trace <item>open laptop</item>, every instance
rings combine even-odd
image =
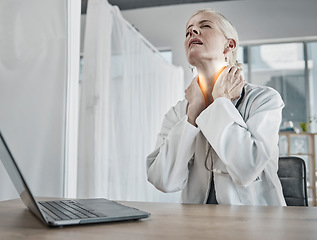
[[[116,202],[101,198],[97,199],[81,199],[69,200],[38,202],[32,194],[26,182],[5,141],[3,136],[0,131],[0,158],[12,181],[15,186],[18,193],[23,202],[30,211],[48,226],[54,226],[75,225],[93,223],[110,222],[128,220],[135,220],[149,217],[151,215],[146,212],[120,204]]]

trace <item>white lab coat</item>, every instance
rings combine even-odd
[[[165,116],[160,133],[158,135],[155,149],[147,158],[147,168],[148,180],[158,189],[164,192],[174,192],[182,190],[182,203],[206,203],[210,187],[210,177],[214,176],[214,181],[217,200],[219,204],[242,205],[285,205],[281,184],[277,175],[279,151],[278,146],[278,133],[281,120],[281,115],[284,104],[278,92],[269,87],[246,84],[239,101],[232,102],[226,98],[218,98],[202,112],[196,120],[197,128],[188,123],[186,113],[188,102],[184,99],[171,108]],[[214,174],[207,170],[205,166],[205,161],[208,149],[211,145],[211,153],[208,160],[208,165],[213,161]],[[239,102],[237,109],[234,105]]]

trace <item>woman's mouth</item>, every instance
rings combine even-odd
[[[190,40],[189,43],[188,47],[190,48],[192,45],[202,45],[203,44],[201,40],[197,38],[194,38]]]

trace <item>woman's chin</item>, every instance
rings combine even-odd
[[[197,49],[193,48],[195,49],[189,49],[186,54],[187,56],[188,61],[196,61],[202,57],[203,53],[203,52],[196,48]]]
[[[192,54],[188,56],[187,59],[189,64],[196,67],[199,62],[199,59],[202,59],[198,56],[200,55],[194,55]]]

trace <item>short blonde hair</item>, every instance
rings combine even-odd
[[[233,39],[236,43],[236,48],[232,51],[232,55],[229,59],[229,63],[230,65],[234,65],[239,68],[241,69],[243,68],[243,64],[237,61],[237,54],[239,45],[239,41],[238,34],[235,28],[231,22],[219,12],[209,9],[202,9],[193,13],[191,17],[189,19],[201,13],[208,13],[212,14],[215,19],[216,19],[218,27],[227,39]]]

